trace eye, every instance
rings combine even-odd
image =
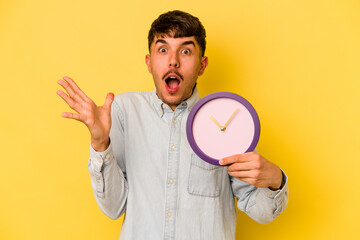
[[[183,54],[187,55],[191,53],[192,52],[188,49],[183,49],[182,52]]]
[[[162,47],[162,48],[159,49],[160,54],[161,53],[163,53],[167,52],[167,49]]]

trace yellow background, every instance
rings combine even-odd
[[[155,86],[144,62],[147,51],[147,35],[151,22],[160,14],[168,10],[181,9],[199,17],[207,30],[207,53],[209,65],[198,85],[202,96],[217,91],[233,91],[247,98],[257,110],[261,120],[262,130],[258,149],[260,153],[283,168],[289,177],[290,197],[286,211],[273,222],[267,225],[258,224],[239,211],[236,239],[359,239],[360,189],[359,183],[360,157],[359,123],[360,85],[360,1],[308,0],[289,1],[265,0],[230,1],[226,0],[139,1],[13,0],[1,0],[0,5],[0,100],[1,104],[0,119],[1,146],[0,175],[0,239],[117,239],[123,218],[113,221],[102,214],[94,199],[87,170],[89,137],[86,127],[75,121],[61,118],[61,113],[69,109],[56,94],[58,79],[65,75],[73,77],[87,94],[98,104],[102,104],[108,91],[116,93],[138,90],[152,91]]]

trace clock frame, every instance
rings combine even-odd
[[[211,164],[220,166],[219,159],[216,159],[208,155],[201,150],[195,140],[193,133],[193,123],[196,116],[201,107],[202,107],[208,102],[218,98],[226,98],[234,100],[238,102],[245,107],[251,116],[254,127],[254,133],[253,138],[250,145],[245,152],[249,152],[254,151],[257,144],[259,140],[260,134],[260,123],[258,115],[255,110],[253,106],[244,98],[234,93],[228,92],[217,92],[208,95],[200,99],[194,106],[191,110],[188,117],[186,126],[186,130],[188,141],[195,154],[203,160]]]

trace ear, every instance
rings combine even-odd
[[[149,74],[150,73],[152,73],[151,68],[151,58],[149,54],[147,54],[145,58],[145,62],[148,67]]]
[[[206,66],[207,68],[208,62],[208,58],[205,56],[201,58],[201,66],[199,71],[198,76],[200,76],[204,73]]]

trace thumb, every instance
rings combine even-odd
[[[104,107],[110,109],[112,103],[114,99],[114,94],[112,93],[108,93],[106,97],[105,102],[103,106]]]

